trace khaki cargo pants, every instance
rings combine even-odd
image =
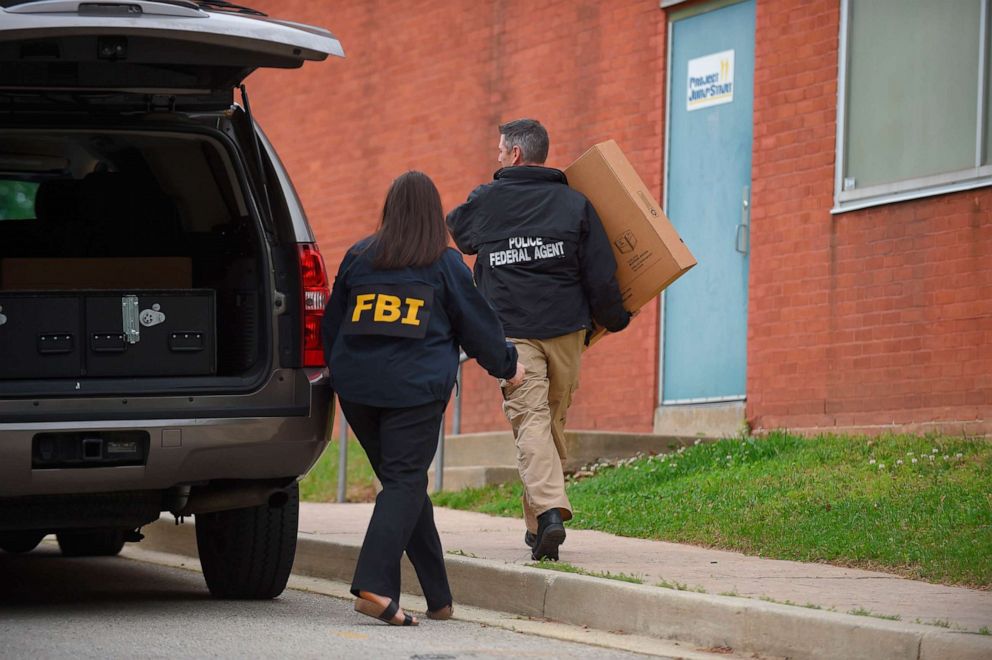
[[[560,509],[564,520],[572,519],[571,505],[565,493],[563,468],[566,452],[564,429],[566,414],[578,385],[580,362],[586,331],[580,331],[548,339],[529,339],[507,338],[516,345],[520,362],[527,371],[523,383],[511,389],[502,380],[504,398],[503,411],[511,425],[517,450],[518,469],[524,486],[523,508],[527,531],[537,532],[537,515],[556,507]]]

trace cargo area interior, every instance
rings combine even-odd
[[[265,368],[262,349],[267,336],[263,276],[267,271],[263,241],[230,156],[219,140],[202,133],[174,131],[0,129],[0,383],[28,379],[128,378],[127,391],[141,392],[143,378],[150,389],[163,389],[162,378],[253,379]]]

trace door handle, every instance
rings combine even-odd
[[[744,186],[742,192],[741,221],[737,226],[735,240],[735,249],[742,254],[748,254],[749,250],[750,218],[750,186]]]
[[[742,223],[737,226],[737,230],[735,247],[738,252],[742,254],[747,254],[749,250],[749,229],[748,225]]]

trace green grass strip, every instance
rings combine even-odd
[[[906,436],[862,437],[838,436],[802,437],[780,432],[761,438],[731,439],[689,447],[679,452],[641,459],[620,467],[600,469],[594,476],[569,483],[567,491],[576,515],[570,526],[632,537],[664,540],[734,550],[758,556],[885,570],[916,579],[985,588],[992,587],[992,442],[959,438]],[[438,505],[512,517],[520,516],[520,484],[432,495]]]

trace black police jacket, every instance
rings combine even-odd
[[[347,401],[382,407],[409,407],[449,398],[457,373],[459,345],[494,377],[510,379],[516,372],[517,351],[507,340],[494,310],[475,288],[471,273],[458,252],[449,247],[437,262],[427,267],[390,270],[373,269],[374,244],[366,238],[348,250],[336,276],[322,322],[322,337],[333,389]]]
[[[479,289],[494,306],[509,337],[541,339],[564,335],[583,328],[591,329],[591,320],[613,332],[621,330],[629,323],[630,315],[624,308],[615,275],[616,263],[610,244],[597,214],[585,196],[569,187],[564,173],[556,169],[534,166],[516,166],[501,169],[495,173],[494,181],[476,188],[464,203],[447,215],[447,224],[458,247],[466,254],[478,254],[473,273]]]

